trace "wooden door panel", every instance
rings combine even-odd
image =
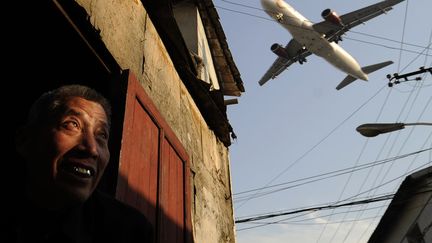
[[[138,209],[145,214],[154,226],[156,243],[179,243],[192,242],[191,221],[191,206],[189,178],[190,172],[189,159],[182,145],[172,130],[161,115],[134,75],[128,72],[128,86],[126,96],[124,122],[119,164],[119,175],[117,185],[116,197]]]
[[[135,207],[145,214],[152,223],[156,225],[157,188],[159,143],[159,128],[153,121],[138,99],[134,99],[132,116],[127,128],[129,133],[130,138],[125,142],[124,146],[127,146],[127,149],[122,150],[120,168],[121,177],[124,181],[123,185],[118,194],[120,199]]]
[[[161,186],[160,203],[163,214],[161,216],[161,232],[170,232],[170,234],[161,234],[161,242],[166,243],[177,243],[184,242],[185,224],[184,214],[185,208],[185,186],[184,182],[185,174],[184,175],[185,164],[168,141],[164,139],[162,147],[161,176],[161,180],[160,184]]]

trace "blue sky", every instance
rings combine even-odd
[[[317,56],[310,56],[304,65],[294,64],[275,79],[260,87],[257,82],[277,57],[269,49],[273,43],[285,44],[291,39],[291,35],[262,11],[259,0],[238,0],[234,1],[214,0],[229,46],[241,75],[246,91],[239,99],[239,104],[228,107],[228,116],[238,138],[230,147],[231,173],[235,204],[235,217],[239,218],[278,212],[289,212],[304,208],[372,198],[395,192],[408,172],[431,164],[431,150],[401,158],[391,159],[432,147],[432,126],[412,126],[400,131],[368,139],[357,133],[354,128],[364,123],[379,122],[432,122],[432,74],[426,73],[421,81],[411,81],[388,87],[386,74],[414,72],[423,66],[432,67],[432,52],[431,48],[432,24],[431,18],[432,0],[405,1],[395,6],[393,10],[353,29],[347,33],[340,45],[357,59],[362,67],[391,59],[394,64],[369,75],[369,82],[357,81],[339,91],[334,88],[346,75]],[[238,243],[325,242],[366,242],[384,212],[389,201],[363,205],[272,218],[252,224],[244,223],[236,225]],[[304,0],[287,2],[312,22],[321,22],[321,10],[331,8],[341,15],[379,1]],[[286,188],[297,184],[292,182],[314,176],[329,172],[329,178],[298,186]],[[375,165],[350,173],[330,174],[332,172],[352,167],[358,168],[366,163]],[[243,194],[237,194],[262,187],[267,189]],[[257,193],[269,193],[259,197]]]

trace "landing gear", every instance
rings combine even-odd
[[[298,59],[299,64],[302,64],[308,61],[307,60],[306,58],[301,56],[300,54],[297,59]]]
[[[279,13],[275,15],[275,17],[279,23],[282,23],[284,15],[281,13]]]
[[[343,40],[341,36],[338,36],[334,41],[337,45],[338,43],[339,42]]]

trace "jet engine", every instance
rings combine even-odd
[[[290,59],[290,57],[287,50],[284,47],[277,43],[275,43],[270,47],[272,48],[270,48],[272,52],[276,54],[278,56],[283,58]]]
[[[341,26],[345,25],[342,22],[342,21],[336,12],[330,9],[324,9],[326,10],[322,11],[321,16],[327,21],[337,25]]]

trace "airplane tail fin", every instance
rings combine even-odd
[[[363,67],[362,69],[364,73],[368,74],[378,70],[387,66],[394,63],[392,62],[394,61],[388,61],[384,62],[367,66]],[[343,88],[351,83],[357,79],[358,78],[352,77],[354,76],[347,75],[343,81],[335,88],[338,90],[339,90]]]
[[[362,68],[363,72],[365,72],[367,74],[371,73],[387,66],[393,64],[393,61],[385,61],[387,62],[383,62],[381,63],[375,64],[368,66]]]
[[[343,88],[351,83],[356,80],[358,79],[352,76],[348,75],[347,75],[344,80],[340,82],[338,86],[337,85],[336,89],[339,90]]]

